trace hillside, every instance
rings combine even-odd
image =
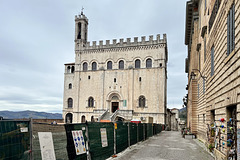
[[[42,119],[62,119],[62,114],[57,113],[53,113],[41,112],[32,111],[26,110],[28,111],[19,111],[15,112],[11,111],[0,111],[0,117],[3,117],[5,119],[20,119],[25,118]]]

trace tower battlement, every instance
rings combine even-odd
[[[99,41],[97,45],[97,41],[92,41],[91,45],[90,42],[87,42],[86,45],[81,46],[81,41],[77,40],[75,40],[76,44],[76,50],[101,49],[124,47],[142,46],[151,45],[163,44],[167,43],[167,38],[166,34],[163,34],[163,38],[161,40],[160,34],[157,34],[156,37],[156,39],[154,39],[153,35],[150,35],[147,41],[146,36],[142,36],[141,39],[141,41],[139,41],[138,37],[134,37],[132,42],[131,38],[126,38],[124,42],[124,39],[119,39],[117,42],[117,39],[113,39],[111,44],[110,40],[106,40],[104,45],[103,41],[104,42],[105,41],[101,40]]]

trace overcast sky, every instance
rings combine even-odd
[[[82,5],[84,8],[84,14],[89,18],[88,41],[110,40],[114,39],[139,37],[144,36],[154,35],[154,39],[157,34],[167,34],[168,44],[168,54],[169,58],[168,65],[168,86],[167,99],[169,108],[181,108],[183,103],[182,98],[187,93],[185,89],[187,82],[187,76],[184,71],[185,59],[187,55],[186,45],[184,45],[186,0],[86,0],[0,0],[0,105],[0,110],[9,110],[13,111],[28,110],[52,112],[62,113],[64,74],[64,63],[74,62],[75,55],[74,48],[74,17],[81,12]]]

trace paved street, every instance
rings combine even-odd
[[[161,132],[159,135],[149,138],[148,140],[133,146],[125,151],[119,154],[117,158],[113,158],[116,160],[116,159],[121,160],[213,160],[214,158],[206,151],[201,146],[202,143],[200,142],[196,139],[192,139],[192,137],[187,135],[185,139],[181,137],[181,133],[180,132],[170,131],[163,131],[165,132]]]

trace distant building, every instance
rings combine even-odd
[[[129,37],[127,40],[121,39],[118,42],[115,38],[111,44],[109,39],[104,45],[102,40],[98,44],[94,40],[91,45],[87,40],[88,36],[88,18],[82,13],[75,17],[75,62],[71,63],[65,64],[63,109],[63,117],[66,123],[73,123],[89,121],[111,121],[120,120],[129,121],[134,118],[139,118],[143,122],[153,118],[153,122],[165,124],[166,106],[167,80],[167,66],[168,56],[166,35],[164,34],[162,40],[158,34],[155,40],[151,35],[148,40],[143,36],[140,41],[135,37],[133,42]]]
[[[191,132],[196,133],[198,138],[209,146],[215,147],[214,152],[217,159],[227,159],[232,156],[236,158],[236,154],[238,151],[237,132],[237,128],[240,128],[240,112],[239,114],[240,106],[240,52],[239,48],[240,44],[240,36],[239,23],[240,19],[239,12],[240,0],[210,0],[206,1],[198,0],[192,0],[187,2],[186,11],[186,22],[185,43],[188,47],[188,56],[186,60],[186,72],[188,76],[187,116],[187,125],[191,130]],[[225,128],[220,128],[221,126]]]

